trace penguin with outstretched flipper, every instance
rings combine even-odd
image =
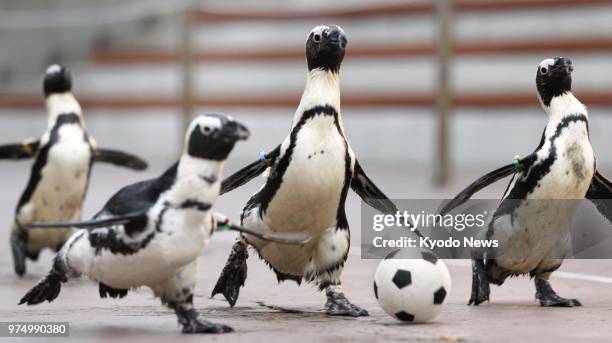
[[[29,180],[20,198],[15,211],[10,240],[15,272],[21,277],[26,271],[26,258],[36,260],[41,250],[48,248],[59,250],[73,231],[69,228],[59,228],[52,230],[25,230],[25,225],[36,222],[80,220],[83,201],[87,190],[93,162],[105,162],[137,170],[145,170],[148,163],[137,157],[123,152],[98,148],[93,138],[87,133],[81,107],[71,92],[72,82],[70,70],[58,65],[52,65],[47,68],[43,83],[43,87],[46,100],[48,128],[39,140],[26,140],[22,143],[0,146],[0,159],[34,159]]]
[[[201,320],[193,306],[194,289],[197,278],[198,259],[213,232],[219,226],[248,233],[262,239],[268,239],[285,244],[303,244],[308,241],[307,235],[301,234],[266,233],[229,224],[224,216],[211,213],[220,189],[220,181],[225,161],[236,141],[246,139],[249,133],[246,127],[229,117],[216,114],[202,115],[193,120],[186,134],[184,150],[181,159],[159,177],[127,186],[115,194],[92,220],[83,222],[30,224],[28,228],[34,230],[46,230],[50,227],[78,227],[82,229],[74,233],[56,256],[51,271],[21,299],[20,304],[36,305],[45,301],[52,301],[59,295],[61,284],[67,281],[71,275],[82,274],[98,282],[100,297],[124,298],[130,289],[145,285],[151,288],[155,296],[161,298],[162,303],[174,310],[184,333],[222,333],[232,331],[230,327]]]
[[[536,79],[537,90],[541,104],[549,118],[539,145],[533,153],[522,159],[517,158],[513,163],[498,169],[480,178],[442,207],[440,214],[444,215],[467,201],[474,193],[500,179],[515,174],[487,229],[481,233],[484,239],[498,240],[500,247],[474,250],[472,288],[469,304],[478,305],[489,299],[490,283],[501,285],[508,276],[528,274],[534,279],[537,299],[542,306],[559,306],[570,307],[582,305],[577,299],[566,299],[556,294],[549,282],[550,275],[561,266],[563,259],[570,251],[570,225],[578,206],[578,200],[586,198],[592,201],[598,209],[608,220],[612,220],[609,201],[612,197],[612,184],[596,170],[596,162],[589,136],[587,108],[571,93],[573,65],[569,59],[557,57],[545,59],[538,67]]]
[[[307,37],[306,52],[308,71],[306,86],[294,116],[290,133],[282,143],[265,156],[225,179],[222,186],[222,193],[230,191],[268,170],[268,175],[265,184],[247,203],[242,212],[241,226],[261,229],[267,232],[307,232],[312,238],[310,242],[299,247],[283,245],[262,240],[244,233],[236,243],[211,295],[222,293],[233,307],[247,276],[248,245],[254,247],[260,257],[273,269],[279,281],[294,280],[299,284],[303,280],[315,284],[327,294],[326,311],[328,315],[367,316],[367,311],[349,302],[341,289],[341,275],[349,252],[350,238],[349,226],[345,212],[345,202],[350,187],[367,203],[382,212],[396,214],[397,208],[369,178],[356,158],[345,134],[340,109],[339,71],[347,43],[346,33],[339,27],[334,25],[322,25],[314,28]]]

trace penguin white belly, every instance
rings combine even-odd
[[[23,205],[18,214],[18,220],[22,223],[80,220],[82,203],[88,183],[91,159],[91,149],[88,143],[84,139],[84,133],[81,128],[76,125],[65,125],[59,129],[59,140],[49,148],[46,165],[41,169],[41,177],[33,193],[29,202]],[[28,250],[37,251],[46,247],[55,247],[62,244],[72,232],[70,229],[43,229],[38,230],[30,230],[28,237]]]
[[[266,210],[264,220],[274,231],[300,231],[307,230],[314,234],[319,233],[335,224],[338,206],[345,179],[346,167],[346,148],[343,138],[337,131],[331,117],[325,117],[311,122],[300,130],[289,165],[283,176],[281,185]],[[311,125],[324,125],[329,126],[322,135],[318,129],[307,127]]]
[[[184,215],[183,219],[172,210],[167,210],[164,216],[161,232],[156,230],[155,224],[139,235],[132,238],[121,235],[121,239],[127,243],[133,243],[140,248],[135,252],[130,254],[124,254],[106,249],[97,249],[91,246],[88,235],[76,241],[68,250],[66,258],[71,268],[83,273],[91,278],[114,288],[126,289],[145,285],[150,286],[155,285],[175,275],[179,269],[187,265],[197,259],[206,245],[210,236],[211,219],[204,221],[201,212],[193,211],[194,215]],[[145,244],[141,243],[151,234],[155,235]],[[182,220],[186,220],[190,223],[186,224]],[[181,230],[175,228],[190,228]]]
[[[281,185],[267,208],[263,218],[266,227],[276,231],[307,231],[313,238],[309,243],[299,247],[253,240],[260,254],[279,271],[295,275],[303,275],[305,269],[319,245],[319,241],[326,231],[336,224],[339,203],[346,176],[347,151],[344,139],[337,130],[331,115],[308,122],[299,132],[290,163],[283,177]]]
[[[557,146],[557,158],[551,166],[549,173],[542,178],[534,189],[514,212],[513,222],[508,214],[500,218],[495,223],[494,239],[500,239],[500,245],[505,248],[497,252],[498,264],[513,271],[528,272],[534,269],[542,260],[562,258],[569,250],[571,244],[569,232],[570,226],[578,206],[580,199],[584,199],[594,173],[594,155],[586,133],[582,134],[570,131],[565,135],[560,136]],[[577,137],[583,139],[569,139]]]
[[[530,202],[525,202],[519,208],[515,209],[513,217],[505,215],[497,219],[494,224],[495,232],[491,239],[498,239],[501,249],[496,249],[497,264],[509,270],[516,272],[526,273],[534,269],[542,260],[562,258],[569,247],[569,226],[576,210],[578,203],[573,201],[553,200],[537,200]]]

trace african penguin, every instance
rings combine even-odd
[[[46,100],[48,129],[39,140],[25,140],[20,144],[0,146],[0,159],[34,159],[29,180],[18,202],[12,227],[10,242],[16,275],[23,276],[26,270],[25,257],[36,260],[42,249],[47,248],[58,250],[73,232],[70,228],[50,230],[24,230],[24,224],[36,222],[76,220],[80,219],[82,205],[88,186],[92,162],[96,161],[107,162],[138,170],[146,169],[147,163],[137,157],[116,151],[97,148],[95,141],[86,131],[81,108],[71,91],[72,81],[69,69],[58,65],[50,65],[44,77],[43,88]]]
[[[477,191],[502,178],[516,173],[493,216],[488,228],[481,232],[481,238],[498,240],[499,247],[473,252],[473,280],[471,297],[468,304],[478,305],[489,299],[489,283],[501,285],[508,276],[527,274],[534,278],[537,299],[542,306],[581,306],[577,299],[566,299],[556,294],[549,282],[550,275],[561,266],[564,257],[570,252],[571,244],[569,228],[578,204],[577,199],[589,198],[597,204],[597,199],[612,198],[612,188],[607,180],[596,171],[595,158],[589,137],[588,116],[587,108],[571,93],[573,64],[569,59],[561,57],[543,59],[537,68],[536,83],[539,101],[549,118],[539,145],[533,153],[513,164],[498,169],[482,177],[459,194],[442,211],[442,215],[466,201]],[[610,213],[599,209],[610,220]]]
[[[211,211],[221,188],[220,179],[225,161],[237,141],[246,139],[249,134],[247,128],[230,117],[217,114],[201,115],[192,121],[186,134],[183,153],[179,161],[157,178],[124,187],[114,195],[92,221],[79,223],[64,223],[60,225],[75,225],[86,228],[75,232],[56,256],[51,271],[21,299],[20,304],[32,305],[54,300],[60,292],[62,282],[66,282],[72,273],[82,273],[99,283],[99,292],[101,297],[121,298],[127,295],[129,289],[147,285],[160,300],[175,312],[184,333],[221,333],[234,331],[228,326],[198,319],[198,314],[193,305],[193,292],[197,278],[198,258],[218,223]]]
[[[228,192],[268,170],[268,174],[265,184],[247,203],[242,212],[241,225],[248,228],[256,227],[268,232],[282,232],[307,231],[312,238],[310,242],[299,247],[290,246],[264,241],[245,233],[234,245],[232,251],[212,294],[222,293],[232,306],[236,303],[240,288],[244,284],[247,274],[247,247],[251,245],[276,274],[279,281],[294,280],[299,284],[303,280],[316,285],[327,294],[326,312],[331,315],[368,316],[367,311],[350,303],[343,293],[341,286],[341,275],[349,250],[349,227],[345,213],[345,201],[350,187],[372,206],[386,213],[395,213],[396,207],[365,174],[347,141],[340,112],[339,70],[344,57],[347,40],[344,30],[337,25],[322,25],[314,28],[306,39],[306,56],[308,68],[306,86],[293,119],[291,130],[285,140],[267,155],[224,180],[221,193]]]

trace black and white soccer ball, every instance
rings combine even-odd
[[[379,304],[387,314],[401,321],[417,323],[430,320],[438,315],[446,303],[451,290],[451,278],[448,269],[443,261],[430,251],[425,249],[412,249],[396,250],[388,255],[378,266],[374,278],[374,292]]]

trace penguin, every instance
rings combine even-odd
[[[38,140],[25,140],[20,144],[16,144],[0,146],[0,159],[10,159],[17,160],[34,158],[29,180],[17,204],[11,232],[10,241],[15,273],[22,277],[26,271],[26,258],[37,260],[41,249],[50,248],[58,251],[72,233],[72,229],[40,230],[25,230],[24,225],[35,222],[77,220],[81,217],[82,204],[88,187],[92,162],[106,162],[136,170],[145,170],[148,164],[138,157],[118,151],[98,148],[94,139],[87,133],[81,108],[71,91],[72,85],[71,71],[67,68],[59,65],[50,65],[46,71],[43,83],[47,112],[47,130]]]
[[[148,286],[162,303],[175,311],[183,333],[223,333],[233,331],[231,327],[198,319],[198,314],[193,305],[193,293],[197,277],[198,259],[210,236],[219,225],[249,233],[264,239],[277,239],[284,244],[303,244],[307,239],[287,235],[275,234],[269,235],[227,224],[227,219],[221,215],[213,214],[212,210],[221,186],[220,181],[224,163],[237,141],[247,139],[249,132],[245,126],[229,117],[221,114],[206,114],[198,117],[191,122],[185,137],[184,149],[180,159],[159,177],[127,186],[118,191],[94,217],[91,221],[80,222],[31,224],[29,228],[69,227],[74,226],[82,228],[71,236],[56,256],[51,271],[20,300],[19,304],[35,305],[45,301],[51,302],[59,295],[62,283],[67,282],[71,275],[83,274],[98,282],[100,298],[124,298],[132,287]]]
[[[247,276],[247,247],[251,246],[273,271],[279,281],[291,280],[301,284],[302,280],[315,285],[326,292],[327,301],[324,307],[328,315],[367,316],[367,311],[351,303],[343,293],[341,285],[341,275],[349,252],[350,238],[349,226],[345,212],[345,201],[350,187],[367,203],[385,213],[396,213],[397,208],[388,198],[367,176],[356,157],[346,137],[340,110],[339,70],[345,54],[348,39],[342,28],[335,25],[322,25],[314,28],[309,34],[306,42],[307,80],[288,135],[281,144],[267,154],[262,154],[260,159],[243,168],[223,181],[221,193],[226,193],[248,182],[257,176],[267,171],[266,181],[260,190],[248,200],[241,216],[241,226],[249,228],[257,228],[267,232],[307,232],[311,238],[310,242],[299,247],[283,245],[259,239],[248,234],[241,235],[233,247],[227,262],[212,292],[212,296],[221,293],[233,307]]]
[[[498,239],[499,247],[472,251],[472,290],[468,305],[478,305],[490,299],[490,283],[501,285],[507,277],[529,274],[534,280],[536,291],[535,297],[541,306],[555,306],[568,307],[581,306],[580,300],[560,297],[552,288],[549,279],[552,273],[560,267],[571,248],[570,226],[579,202],[574,200],[586,198],[594,202],[598,210],[611,222],[612,218],[609,201],[612,197],[612,184],[596,170],[596,159],[589,138],[589,120],[587,108],[571,92],[573,65],[569,58],[557,57],[544,59],[539,65],[536,74],[536,84],[539,101],[549,119],[538,146],[533,153],[485,175],[474,182],[443,207],[440,212],[442,216],[464,203],[477,191],[507,176],[514,175],[486,230],[480,231],[481,239]]]

